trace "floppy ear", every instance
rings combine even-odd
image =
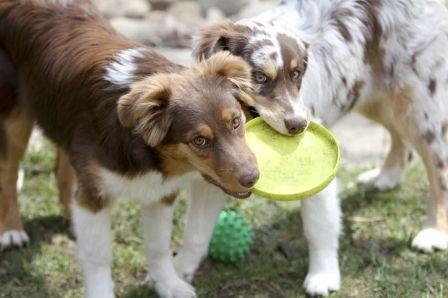
[[[152,77],[138,82],[132,85],[130,91],[119,99],[117,109],[119,120],[124,127],[132,128],[135,133],[140,135],[150,146],[154,147],[160,144],[166,136],[172,121],[171,117],[167,111],[172,91],[171,86],[171,81],[167,75],[156,75]]]
[[[250,106],[254,104],[250,94],[253,92],[253,87],[251,81],[251,67],[241,58],[233,55],[228,52],[219,52],[214,54],[209,58],[194,65],[193,68],[207,76],[215,76],[221,77],[231,83],[234,88],[234,93],[237,98]]]
[[[238,44],[246,44],[248,36],[250,36],[250,31],[248,27],[236,24],[229,20],[217,24],[209,26],[200,30],[197,36],[194,37],[193,46],[193,56],[198,59],[208,58],[213,54],[220,51],[228,51],[238,55],[240,53],[234,53]]]

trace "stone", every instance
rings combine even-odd
[[[229,17],[233,20],[238,20],[257,16],[262,13],[268,10],[272,9],[278,5],[278,1],[274,1],[270,0],[267,1],[251,0],[249,4],[245,6],[237,13]]]
[[[212,8],[216,8],[223,12],[226,16],[234,15],[240,12],[243,7],[244,7],[250,3],[250,0],[228,0],[224,1],[220,0],[199,0],[199,4],[201,11],[205,14],[208,10]]]
[[[220,10],[217,8],[211,8],[207,11],[206,16],[206,24],[212,24],[217,23],[226,19],[226,17],[224,13]]]
[[[113,27],[119,32],[128,38],[135,41],[146,44],[160,44],[161,41],[152,29],[148,27],[148,22],[145,20],[135,19],[124,17],[117,17],[110,20]]]
[[[104,15],[108,18],[122,17],[126,17],[140,19],[144,18],[151,10],[151,5],[145,0],[94,0],[94,3]]]
[[[193,30],[200,26],[204,22],[204,18],[200,10],[199,4],[195,1],[183,1],[175,3],[169,8],[167,12],[176,20],[191,30]]]
[[[145,19],[135,19],[120,17],[111,19],[112,26],[123,35],[133,40],[152,46],[179,47],[189,47],[191,43],[191,38],[192,32],[183,24],[177,21],[173,16],[161,11],[151,11]]]
[[[176,0],[149,0],[149,2],[151,5],[152,9],[156,10],[160,10],[164,11],[168,9]]]

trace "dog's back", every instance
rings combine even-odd
[[[26,0],[22,1],[6,0],[0,3],[0,44],[4,47],[24,84],[20,86],[21,93],[32,93],[34,97],[25,99],[26,104],[48,136],[64,147],[68,146],[68,142],[75,130],[74,123],[87,123],[81,117],[86,118],[90,122],[95,122],[97,118],[104,114],[104,109],[110,109],[119,94],[125,92],[127,88],[120,88],[105,79],[108,66],[112,63],[120,51],[141,46],[126,39],[117,33],[97,11],[94,7],[83,1],[84,5],[80,6],[72,1],[60,1]],[[144,54],[145,74],[148,75],[159,70],[178,69],[173,64],[148,48]],[[96,111],[91,115],[86,115],[89,111]],[[61,6],[59,2],[68,3]],[[52,129],[58,127],[65,129]],[[107,102],[107,97],[112,99]]]

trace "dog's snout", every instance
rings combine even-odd
[[[257,168],[254,168],[241,176],[239,180],[239,182],[243,187],[248,188],[252,188],[258,180],[259,178],[259,172]]]
[[[307,126],[308,123],[307,120],[306,120],[302,118],[288,118],[290,119],[285,119],[285,126],[289,134],[294,135],[303,132]]]

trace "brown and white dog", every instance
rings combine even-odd
[[[305,117],[307,108],[313,118],[327,125],[331,125],[350,111],[356,111],[384,125],[389,131],[392,138],[391,151],[382,169],[367,172],[359,177],[367,185],[381,190],[395,187],[399,183],[411,146],[420,154],[427,170],[430,186],[429,208],[423,229],[414,238],[411,246],[424,251],[448,248],[448,146],[446,136],[448,129],[448,55],[448,10],[439,0],[285,0],[276,8],[257,17],[236,22],[226,22],[206,28],[200,33],[195,46],[196,57],[209,57],[216,52],[227,51],[246,60],[252,66],[252,78],[257,94],[243,103],[252,108],[275,129],[284,134],[295,133],[288,126],[287,120],[293,115],[301,122]],[[310,294],[325,295],[341,287],[337,253],[339,235],[341,230],[340,209],[336,181],[319,195],[303,202],[301,207],[304,229],[309,245],[310,255],[309,271],[304,283],[305,290]],[[179,274],[190,271],[190,275],[195,262],[193,257],[184,257],[181,251],[175,260]],[[208,199],[199,209],[212,210],[212,200]]]
[[[146,252],[150,263],[149,275],[161,297],[194,297],[194,289],[176,274],[170,250],[170,237],[173,199],[178,189],[200,175],[234,197],[245,198],[259,177],[255,157],[246,145],[243,126],[245,118],[237,98],[242,97],[247,99],[250,88],[250,68],[243,60],[227,53],[219,53],[187,70],[170,62],[149,48],[132,42],[117,34],[87,1],[29,0],[1,0],[0,5],[0,117],[0,241],[2,245],[19,244],[27,240],[19,219],[15,185],[18,164],[23,155],[34,120],[40,126],[48,137],[67,153],[60,161],[66,166],[60,172],[72,171],[65,158],[69,158],[78,182],[76,196],[72,206],[73,221],[78,244],[78,254],[83,268],[87,297],[113,297],[113,285],[110,268],[112,259],[110,226],[111,222],[110,207],[115,198],[129,197],[140,203],[142,208]],[[59,183],[71,185],[73,180],[72,174],[70,179]]]

